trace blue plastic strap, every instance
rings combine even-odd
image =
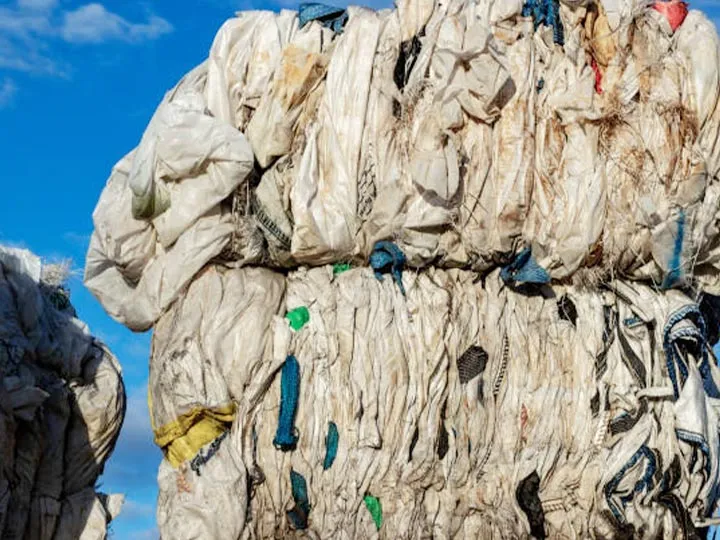
[[[326,444],[326,454],[324,460],[323,467],[324,471],[330,469],[334,462],[337,454],[339,441],[339,433],[336,424],[331,421],[328,426],[328,431],[325,442]]]
[[[300,376],[299,365],[295,357],[290,354],[283,365],[281,377],[281,396],[280,409],[277,430],[273,443],[275,447],[283,451],[293,450],[295,448],[298,438],[294,425],[294,421],[299,399],[299,392]]]
[[[705,438],[701,435],[687,431],[682,429],[676,428],[676,434],[679,439],[684,441],[689,444],[693,445],[700,452],[705,456],[704,473],[707,479],[710,477],[712,465],[711,459],[710,448]],[[693,472],[696,461],[696,455],[693,455],[692,461],[689,465],[690,472]]]
[[[531,248],[524,248],[515,258],[510,264],[501,269],[500,276],[503,281],[508,285],[515,284],[546,284],[550,282],[550,277],[546,270],[537,263],[532,256]]]
[[[375,276],[380,281],[384,280],[381,274],[389,269],[392,275],[394,280],[399,287],[403,295],[405,295],[405,290],[402,281],[402,275],[406,262],[406,257],[400,248],[392,242],[385,241],[381,241],[375,244],[373,251],[370,256],[370,265],[375,272]]]
[[[303,530],[307,528],[308,524],[308,519],[311,508],[308,497],[307,483],[304,477],[293,470],[290,471],[292,496],[295,502],[295,507],[287,512],[288,518],[296,529]]]
[[[342,33],[344,27],[348,20],[348,15],[345,9],[318,3],[301,3],[299,7],[299,27],[302,28],[310,22],[317,21],[325,27],[330,29],[337,33]]]
[[[685,232],[685,221],[686,217],[683,209],[680,209],[678,217],[676,233],[671,262],[668,272],[663,281],[662,286],[663,289],[668,289],[673,287],[679,282],[683,275],[682,262],[682,255]]]
[[[560,17],[559,0],[527,0],[524,5],[521,13],[523,17],[532,17],[534,21],[534,26],[536,30],[541,25],[550,26],[553,30],[553,39],[555,44],[564,45],[564,28]]]
[[[651,489],[654,483],[653,478],[657,469],[657,460],[655,455],[648,447],[643,445],[639,449],[610,481],[604,488],[604,494],[609,508],[614,516],[619,522],[624,524],[626,521],[623,514],[626,504],[632,500],[635,494],[639,494],[646,489]],[[613,494],[629,470],[639,462],[642,457],[647,459],[648,463],[642,478],[637,482],[632,491],[628,495],[620,497],[621,509],[612,499]]]
[[[691,304],[671,314],[664,328],[663,335],[663,347],[666,358],[666,365],[673,387],[675,398],[679,397],[681,384],[688,375],[688,368],[683,359],[674,346],[678,340],[689,338],[697,341],[701,352],[700,365],[699,370],[703,383],[704,390],[708,396],[715,399],[720,398],[720,392],[712,376],[706,346],[706,337],[707,333],[706,324],[698,305]],[[695,327],[691,328],[686,327],[679,330],[674,329],[676,325],[686,318],[691,320]],[[679,380],[675,368],[676,364],[683,380]]]

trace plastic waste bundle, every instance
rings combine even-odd
[[[119,364],[107,348],[91,336],[86,326],[78,320],[62,283],[66,277],[66,269],[60,265],[43,265],[40,260],[29,252],[0,246],[0,535],[3,539],[92,540],[106,539],[108,523],[120,512],[123,496],[96,493],[95,484],[112,452],[122,424],[125,410],[125,396]]]
[[[302,530],[315,537],[648,538],[695,537],[713,513],[720,493],[718,419],[720,373],[712,352],[719,324],[716,296],[720,293],[720,43],[712,22],[683,3],[622,0],[398,1],[395,10],[339,9],[317,4],[301,4],[299,12],[243,12],[220,28],[207,61],[185,76],[161,103],[137,148],[117,163],[97,205],[84,280],[111,315],[134,331],[154,329],[150,366],[150,408],[156,443],[163,449],[158,518],[163,539],[283,537]]]

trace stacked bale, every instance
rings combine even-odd
[[[119,364],[105,345],[91,336],[86,325],[78,319],[63,285],[67,269],[61,265],[43,265],[39,259],[27,251],[0,246],[0,438],[3,442],[0,457],[0,529],[2,539],[63,540],[77,539],[90,540],[106,538],[108,524],[120,512],[123,496],[95,493],[96,482],[113,450],[124,418],[125,396]]]
[[[720,485],[718,421],[719,374],[711,348],[717,339],[720,138],[720,42],[711,21],[678,2],[648,4],[631,0],[404,1],[393,10],[341,9],[310,3],[293,12],[243,12],[220,28],[207,61],[188,74],[164,98],[137,148],[116,165],[97,206],[84,280],[111,315],[134,331],[155,328],[150,363],[150,407],[155,439],[167,456],[160,468],[159,525],[164,538],[229,538],[287,536],[299,531],[318,537],[669,537],[697,535],[715,509]]]

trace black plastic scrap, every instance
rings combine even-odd
[[[567,296],[563,296],[557,303],[558,309],[558,314],[560,319],[565,320],[571,322],[573,326],[577,326],[577,309],[575,305],[571,299]]]
[[[436,445],[436,449],[438,457],[441,461],[446,456],[449,449],[449,434],[445,426],[447,406],[447,398],[441,411],[440,426]]]
[[[516,490],[516,499],[520,507],[526,515],[530,524],[531,534],[534,538],[541,539],[546,539],[546,534],[544,524],[544,513],[539,496],[540,478],[536,470],[520,482]]]
[[[418,35],[414,36],[409,40],[405,41],[400,44],[400,51],[394,68],[393,79],[398,89],[402,92],[408,81],[422,48],[422,44],[419,38],[425,35],[423,27]],[[400,117],[401,111],[401,106],[399,101],[393,100],[393,113],[396,118]]]
[[[308,519],[311,508],[308,497],[307,484],[305,478],[300,474],[292,470],[290,471],[292,495],[295,503],[295,507],[287,512],[287,516],[297,530],[303,530],[307,528],[308,524]]]
[[[682,538],[685,540],[698,540],[708,537],[697,530],[693,523],[688,511],[678,496],[672,492],[681,483],[682,477],[681,466],[677,454],[664,474],[661,483],[661,491],[654,496],[655,501],[669,510],[672,514],[682,530]]]
[[[484,372],[488,358],[487,352],[480,346],[473,345],[464,352],[457,361],[460,383],[466,384],[475,377]]]
[[[400,44],[400,52],[394,70],[394,81],[398,89],[402,91],[407,83],[413,68],[422,49],[422,45],[418,35]],[[424,31],[421,30],[420,37],[423,35]]]

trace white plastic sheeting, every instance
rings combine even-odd
[[[718,427],[720,373],[705,346],[700,311],[692,300],[676,290],[660,295],[648,287],[622,282],[595,294],[572,287],[548,289],[539,295],[525,297],[505,287],[496,272],[477,283],[475,274],[459,270],[403,274],[406,297],[389,278],[379,282],[368,268],[334,275],[330,266],[293,272],[287,278],[283,305],[251,301],[227,311],[228,290],[243,291],[252,282],[247,298],[259,298],[264,287],[270,300],[281,291],[282,276],[257,269],[226,270],[211,267],[193,285],[181,307],[165,316],[178,335],[156,334],[151,364],[159,370],[152,382],[154,420],[166,413],[171,402],[180,417],[191,394],[194,406],[213,411],[232,394],[239,410],[215,454],[205,445],[197,457],[175,469],[165,460],[160,471],[160,526],[164,538],[226,538],[287,536],[296,528],[285,514],[294,506],[289,483],[291,469],[306,478],[310,506],[308,535],[324,538],[374,537],[375,525],[362,500],[367,493],[382,501],[382,537],[409,537],[432,534],[444,537],[517,538],[530,534],[530,522],[517,487],[535,472],[540,482],[533,495],[540,505],[541,525],[549,538],[616,537],[633,530],[643,538],[674,537],[712,511],[720,481]],[[293,425],[299,438],[292,453],[273,448],[282,393],[280,368],[285,355],[294,355],[300,366],[299,400]],[[291,334],[287,324],[272,324],[273,317],[301,306],[309,308],[309,323]],[[336,424],[340,440],[333,465],[324,471],[329,422]],[[248,336],[262,336],[262,354],[247,349]],[[222,374],[215,364],[224,358],[233,367]],[[465,364],[473,353],[479,361],[472,370]]]
[[[83,323],[77,319],[65,291],[61,286],[62,270],[55,266],[43,266],[40,260],[29,252],[0,246],[0,442],[0,535],[4,539],[66,539],[101,540],[107,538],[107,525],[120,511],[123,496],[95,494],[95,484],[115,445],[125,412],[125,396],[119,364],[106,347],[91,336]]]

